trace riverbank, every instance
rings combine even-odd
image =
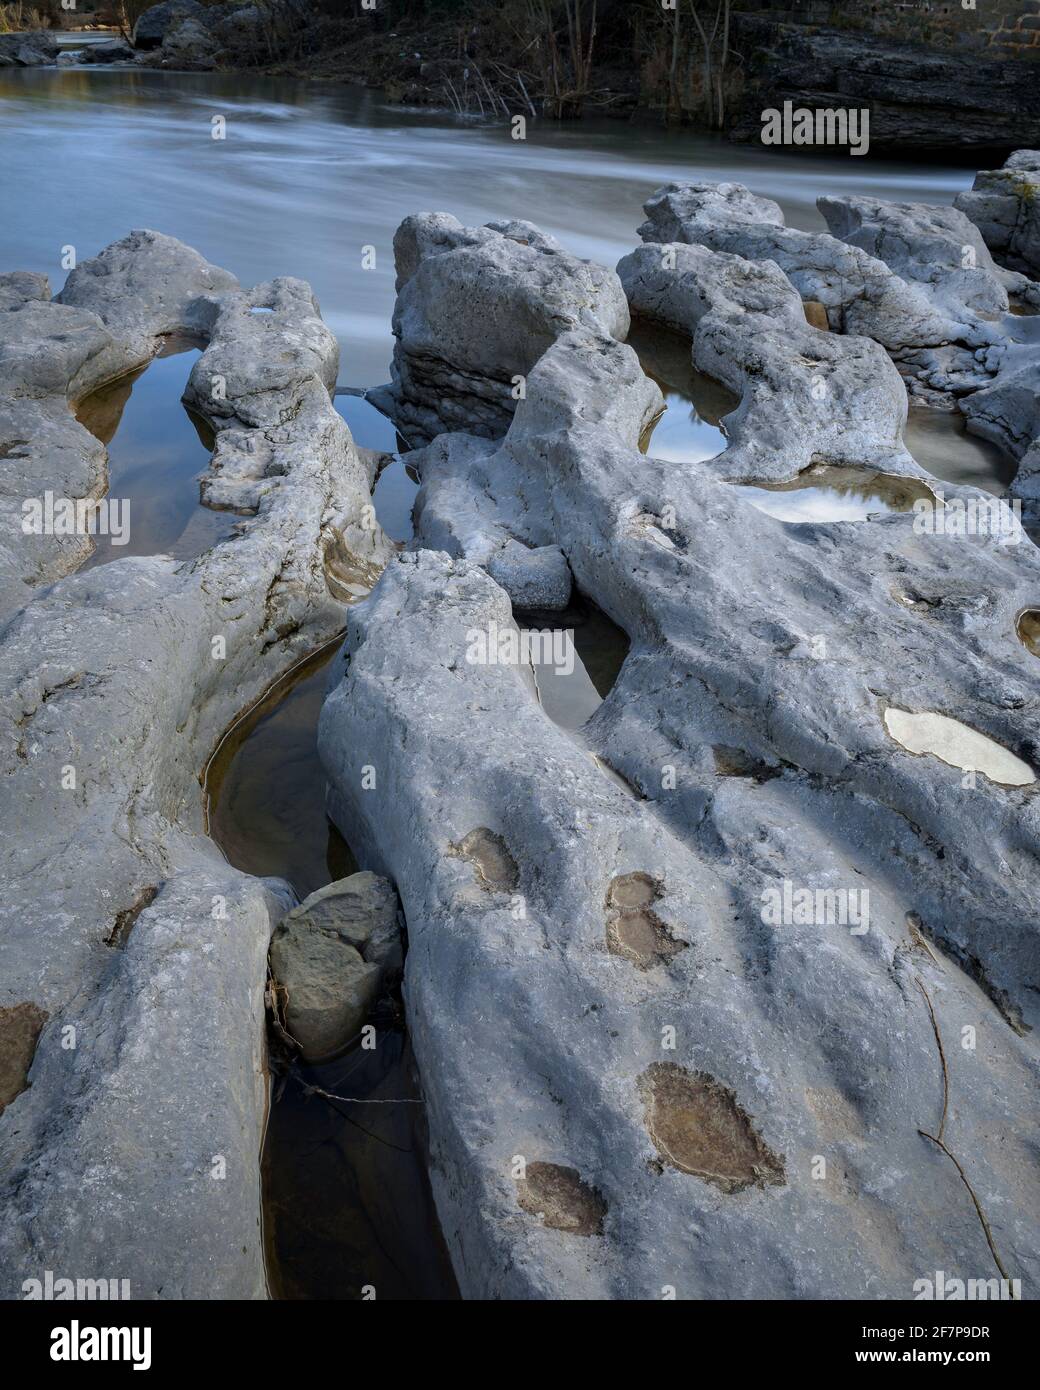
[[[193,0],[176,0],[146,11],[132,32],[133,47],[114,34],[99,44],[96,31],[79,55],[68,51],[74,35],[61,35],[61,63],[130,64],[167,71],[236,72],[333,85],[357,85],[379,90],[389,104],[507,120],[518,115],[565,120],[608,118],[715,131],[736,142],[760,143],[764,111],[785,107],[864,112],[865,148],[903,159],[915,152],[999,164],[1014,147],[1040,143],[1040,105],[1034,60],[1021,56],[1013,60],[857,31],[783,22],[762,14],[734,12],[721,50],[706,61],[687,32],[669,31],[658,16],[605,25],[583,62],[557,53],[557,39],[520,27],[508,7],[474,17],[424,20],[405,14],[391,28],[381,11],[348,16],[317,13],[295,0],[285,0],[275,20],[259,21],[257,8],[198,4]],[[0,38],[0,65],[51,63],[56,57],[55,32]]]

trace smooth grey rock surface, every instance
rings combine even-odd
[[[959,208],[913,203],[899,203],[859,196],[821,197],[817,204],[833,236],[863,249],[886,264],[904,280],[926,286],[935,302],[955,317],[974,313],[991,320],[1008,311],[1008,289],[1029,284],[996,265],[978,229]]]

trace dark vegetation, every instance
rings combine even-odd
[[[531,112],[563,120],[591,113],[627,115],[637,107],[654,110],[672,122],[691,118],[722,127],[730,93],[740,82],[740,59],[731,42],[731,12],[758,7],[739,0],[675,0],[675,9],[665,9],[660,0],[381,0],[374,11],[363,9],[362,0],[314,0],[315,19],[300,36],[296,65],[315,76],[357,77],[384,85],[397,100],[445,105],[474,114]]]

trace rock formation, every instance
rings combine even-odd
[[[0,67],[38,67],[56,62],[59,51],[59,47],[53,35],[44,29],[25,33],[4,34],[0,35]]]
[[[953,202],[978,228],[986,244],[996,259],[1011,270],[1035,277],[1040,270],[1040,150],[1020,150],[1011,154],[1001,169],[977,173],[971,192],[960,193]]]
[[[772,260],[783,270],[804,300],[823,305],[833,331],[872,338],[891,354],[913,394],[932,402],[950,404],[953,396],[979,387],[989,378],[976,354],[1001,339],[994,327],[949,292],[949,275],[938,282],[915,275],[908,279],[857,243],[825,232],[807,232],[785,226],[780,206],[734,183],[672,183],[657,191],[644,205],[649,219],[639,230],[646,242],[699,244],[756,261]],[[821,208],[841,229],[855,220],[839,200],[821,200]]]
[[[394,238],[398,296],[393,321],[395,340],[392,384],[382,393],[368,393],[373,402],[394,415],[404,436],[418,442],[464,424],[468,432],[491,437],[504,433],[521,393],[523,376],[560,334],[580,325],[623,337],[628,332],[628,308],[615,278],[596,265],[570,255],[555,240],[523,221],[492,223],[480,228],[465,228],[448,214],[405,219]]]
[[[1036,969],[1038,670],[1015,625],[1040,588],[1040,558],[1024,536],[944,534],[903,513],[858,522],[785,524],[753,508],[729,479],[788,477],[810,457],[921,476],[899,442],[905,398],[880,347],[808,326],[790,286],[887,330],[889,350],[950,318],[931,289],[904,280],[864,250],[822,235],[803,244],[755,212],[748,231],[713,214],[676,245],[665,227],[619,268],[633,311],[688,333],[695,363],[742,394],[725,452],[705,463],[661,462],[638,451],[661,397],[621,338],[587,322],[485,359],[499,379],[522,371],[527,390],[494,440],[479,404],[469,431],[444,434],[410,459],[421,475],[414,546],[391,562],[369,600],[355,607],[319,730],[332,814],[364,864],[396,882],[410,933],[404,992],[430,1111],[433,1183],[464,1296],[552,1298],[909,1297],[920,1271],[939,1267],[987,1277],[993,1261],[971,1197],[936,1137],[963,1162],[1007,1267],[1031,1281],[1040,1203],[1028,1139],[1037,1006],[1028,983]],[[611,693],[576,736],[554,726],[537,703],[523,665],[481,659],[474,636],[512,629],[512,596],[492,578],[492,560],[509,543],[563,554],[578,587],[628,633],[633,646]],[[409,219],[404,299],[443,218]],[[859,295],[843,297],[821,254],[859,272]],[[499,249],[502,303],[515,303],[510,248]],[[749,262],[714,239],[762,235]],[[459,275],[444,283],[463,305],[478,286]],[[834,387],[826,410],[807,388],[817,374]],[[403,419],[412,406],[406,372],[394,382]],[[431,291],[422,312],[442,323],[448,309]],[[974,494],[929,480],[956,507]]]
[[[959,52],[871,34],[836,30],[818,25],[776,23],[769,15],[735,13],[731,43],[744,57],[746,74],[733,139],[759,140],[762,110],[790,101],[798,108],[866,108],[870,113],[871,148],[905,151],[909,148],[958,153],[1010,148],[1017,142],[1040,143],[1040,106],[1031,61],[1012,61],[1001,52]],[[965,21],[978,35],[982,13],[964,15]],[[918,15],[926,24],[932,16]]]
[[[306,1060],[319,1061],[342,1050],[356,1038],[378,994],[399,976],[403,962],[398,921],[398,903],[391,884],[371,873],[362,872],[320,888],[287,914],[274,933],[271,945],[271,966],[290,1037],[298,1043]]]
[[[134,1297],[263,1297],[257,1162],[264,1119],[263,1001],[268,945],[288,1024],[312,1059],[345,1043],[401,960],[395,890],[408,928],[403,993],[427,1106],[436,1203],[464,1296],[488,1298],[906,1298],[930,1270],[988,1279],[995,1259],[1027,1288],[1038,1278],[1035,1113],[1040,669],[1026,616],[1040,607],[1039,553],[1023,532],[949,527],[980,495],[929,476],[903,448],[904,384],[976,414],[1032,366],[1032,338],[1004,313],[1002,295],[1035,293],[987,259],[960,216],[868,199],[827,203],[832,235],[784,228],[779,209],[736,185],[672,185],[650,199],[643,244],[612,270],[579,260],[527,222],[467,228],[442,213],[408,218],[399,231],[394,381],[375,396],[417,442],[416,540],[400,553],[366,522],[374,469],[330,404],[337,350],[306,284],[285,278],[249,290],[168,237],[136,232],[75,272],[55,302],[38,276],[0,279],[1,443],[9,462],[7,512],[27,487],[97,498],[106,484],[104,451],[71,421],[69,401],[152,357],[164,334],[191,332],[206,342],[184,394],[217,431],[202,498],[242,516],[241,532],[192,561],[130,558],[74,575],[88,546],[42,534],[4,553],[0,671],[8,890],[0,918],[0,1272],[7,1297],[44,1269],[130,1278]],[[318,730],[332,815],[364,869],[295,905],[285,884],[239,873],[206,840],[198,776],[223,731],[278,675],[347,625]],[[519,641],[515,608],[565,609],[575,587],[625,630],[632,644],[613,689],[580,729],[553,723]],[[631,315],[686,337],[693,364],[738,396],[716,458],[674,462],[641,451],[663,398],[627,342]],[[789,483],[818,468],[899,478],[915,508],[856,521],[784,523],[751,504],[745,485]],[[974,267],[955,262],[957,236],[975,249]]]
[[[206,72],[219,66],[253,66],[271,57],[312,18],[307,0],[264,0],[263,5],[246,0],[228,0],[224,4],[202,5],[196,0],[163,0],[140,15],[133,32],[133,43],[140,65]]]
[[[0,921],[0,1007],[24,1040],[30,1010],[36,1037],[1,1118],[0,1292],[11,1298],[44,1269],[129,1279],[134,1297],[259,1297],[266,1293],[258,1204],[258,1162],[266,1110],[263,1001],[269,935],[293,900],[286,884],[253,879],[226,864],[204,832],[200,773],[227,725],[299,656],[330,639],[343,624],[343,604],[369,586],[392,549],[378,530],[364,524],[372,480],[330,398],[339,351],[304,283],[281,279],[246,291],[187,247],[154,232],[135,232],[74,272],[56,302],[34,276],[5,278],[5,384],[16,387],[0,409],[8,500],[52,488],[74,498],[98,496],[105,486],[104,451],[70,416],[71,400],[151,358],[167,333],[195,333],[208,343],[186,390],[218,433],[209,493],[244,514],[240,533],[186,564],[160,556],[117,560],[40,588],[83,558],[85,542],[33,536],[4,556],[6,623],[0,635],[0,704],[4,749],[4,823],[21,827],[3,843],[5,898]]]

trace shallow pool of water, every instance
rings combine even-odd
[[[409,466],[406,459],[407,445],[390,420],[360,395],[340,391],[333,400],[336,408],[347,424],[357,445],[389,455],[388,459],[380,469],[373,492],[373,502],[379,523],[390,538],[399,542],[406,542],[414,536],[412,510],[420,482],[417,474]]]
[[[932,499],[934,495],[929,488],[917,480],[848,467],[814,466],[804,471],[791,481],[777,484],[733,484],[734,490],[758,509],[779,520],[794,523],[828,523],[865,520],[870,517],[912,510],[915,501]]]
[[[1008,749],[987,736],[955,719],[936,712],[913,712],[891,707],[884,712],[884,726],[894,740],[916,756],[931,755],[959,770],[981,773],[998,784],[1015,787],[1033,784],[1036,778],[1032,768]]]
[[[77,403],[76,419],[107,446],[109,475],[108,500],[119,502],[129,523],[127,544],[118,544],[112,536],[96,535],[94,551],[82,568],[89,568],[132,555],[169,555],[176,559],[194,558],[231,533],[238,517],[203,506],[199,499],[199,479],[208,467],[213,445],[213,433],[203,419],[187,411],[180,400],[193,364],[202,351],[198,344],[170,337],[159,354],[145,369],[115,380]]]
[[[369,1052],[359,1047],[335,1061],[320,1066],[295,1068],[292,1076],[277,1077],[264,1151],[263,1174],[269,1274],[274,1297],[288,1299],[440,1300],[457,1298],[457,1288],[429,1188],[425,1110],[408,1038],[389,1008],[374,1017],[378,1045]],[[305,1092],[308,1084],[341,1099]]]
[[[429,1190],[424,1106],[398,1000],[384,1000],[374,1018],[377,1044],[371,1051],[358,1046],[334,1061],[310,1067],[283,1058],[275,1045],[271,1106],[263,1155],[263,1182],[269,1278],[275,1298],[359,1300],[369,1287],[378,1299],[450,1299],[458,1294]],[[358,870],[354,854],[325,813],[325,776],[317,752],[317,726],[335,641],[276,683],[258,705],[229,733],[209,766],[205,783],[210,834],[233,865],[251,874],[287,878],[300,897]]]
[[[906,448],[920,465],[935,477],[951,484],[976,487],[993,495],[1003,495],[1014,477],[1017,465],[994,443],[967,432],[965,417],[958,411],[943,411],[914,406],[910,409],[904,435]]]
[[[516,612],[515,619],[520,629],[557,635],[554,649],[535,647],[532,664],[539,702],[550,719],[566,731],[577,731],[590,718],[614,685],[630,646],[628,635],[593,604],[581,600],[562,613],[544,614]]]
[[[641,449],[656,459],[697,462],[715,457],[726,448],[727,440],[720,423],[723,417],[738,406],[740,399],[723,385],[695,369],[692,360],[690,338],[664,327],[634,318],[627,341],[636,352],[643,370],[661,389],[665,404],[664,413],[651,423],[640,441]]]
[[[325,692],[328,665],[339,643],[329,645],[275,684],[263,699],[226,736],[207,770],[205,789],[208,801],[209,833],[234,867],[258,876],[276,875],[288,880],[301,898],[327,883],[357,871],[355,857],[325,812],[325,774],[317,752],[317,722]]]
[[[1031,653],[1035,656],[1040,657],[1040,609],[1027,609],[1019,616],[1016,627],[1019,638]]]

